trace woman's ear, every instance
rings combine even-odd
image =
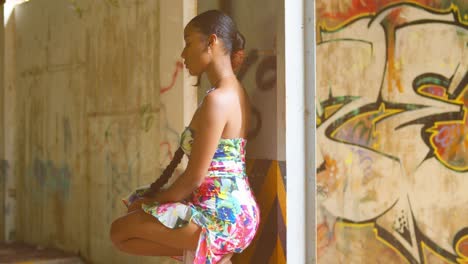
[[[212,47],[211,48],[218,43],[218,39],[216,35],[217,34],[211,34],[208,38],[208,47]]]

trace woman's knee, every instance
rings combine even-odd
[[[110,228],[110,234],[109,232],[110,238],[111,240],[114,245],[114,246],[119,247],[122,241],[126,240],[127,238],[124,237],[122,225],[120,219],[116,219],[118,220],[113,221]]]
[[[110,238],[114,245],[118,246],[122,242],[132,238],[132,233],[134,233],[134,227],[139,225],[140,221],[141,223],[139,213],[136,209],[135,211],[125,215],[113,221],[110,228],[109,234]]]

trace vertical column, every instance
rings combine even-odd
[[[15,198],[15,162],[17,159],[17,149],[18,149],[16,133],[16,69],[15,23],[15,14],[14,9],[5,23],[4,38],[4,50],[9,51],[4,53],[4,90],[3,97],[9,99],[3,101],[4,118],[3,122],[4,126],[4,155],[5,159],[4,204],[4,233],[5,241],[9,242],[14,240],[15,230],[16,196]]]
[[[277,34],[276,38],[277,48],[277,112],[277,159],[280,160],[286,161],[286,104],[285,97],[286,95],[285,72],[285,14],[284,7],[286,4],[284,0],[279,0],[279,5],[277,21]]]
[[[7,171],[8,167],[7,162],[4,155],[4,132],[5,128],[4,123],[4,91],[5,87],[4,78],[5,63],[4,56],[4,8],[4,0],[0,0],[0,19],[1,23],[0,32],[0,240],[4,240],[4,218],[5,216],[3,208],[4,204],[4,187],[5,181],[4,181]]]
[[[305,207],[305,156],[306,152],[305,141],[305,121],[304,56],[304,1],[300,0],[294,0],[292,1],[283,1],[284,5],[284,31],[280,30],[280,34],[285,34],[280,40],[279,46],[284,40],[284,49],[279,49],[278,53],[281,58],[278,69],[278,73],[284,80],[284,87],[279,87],[285,91],[285,106],[286,140],[285,144],[286,160],[286,169],[287,185],[286,189],[287,239],[287,263],[305,263],[305,257],[306,253],[305,248],[305,223],[306,216]]]
[[[315,1],[305,1],[304,43],[305,47],[305,100],[306,116],[305,123],[306,157],[305,162],[306,166],[305,170],[306,174],[306,200],[305,204],[306,216],[306,263],[316,263],[316,213],[315,199],[316,189],[315,178],[316,173],[315,146],[316,139],[315,135],[316,128],[315,111],[316,107],[315,102],[315,64]]]
[[[178,146],[179,136],[184,127],[188,125],[195,110],[197,105],[197,88],[193,86],[196,82],[196,78],[189,76],[188,72],[183,68],[180,55],[184,47],[184,42],[183,33],[185,25],[196,15],[196,0],[178,0],[174,1],[160,1],[160,108],[161,112],[160,119],[160,165],[163,169],[170,161]]]

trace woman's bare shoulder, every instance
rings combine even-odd
[[[224,81],[219,84],[217,88],[207,94],[204,99],[202,105],[203,107],[203,104],[212,105],[216,105],[220,104],[225,106],[231,102],[236,94],[234,93],[232,88],[237,84],[231,81]],[[226,107],[223,108],[226,109]]]
[[[220,120],[224,119],[226,115],[226,107],[224,107],[229,101],[224,92],[217,89],[206,95],[200,107],[199,111],[199,121],[202,122],[207,118],[211,117],[215,117]]]
[[[238,94],[235,92],[234,85],[240,85],[232,81],[222,81],[218,86],[207,94],[205,96],[197,112],[197,125],[202,125],[207,118],[211,118],[215,117],[218,122],[227,122],[229,114],[232,114],[232,103],[237,101]]]

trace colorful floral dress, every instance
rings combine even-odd
[[[196,251],[194,263],[217,263],[224,255],[234,252],[238,253],[245,249],[253,239],[259,224],[259,209],[251,190],[245,169],[245,151],[246,139],[240,138],[220,140],[203,183],[193,192],[190,199],[182,202],[161,204],[143,204],[143,210],[157,218],[161,223],[170,228],[176,228],[184,226],[190,221],[200,226],[202,230]],[[190,157],[191,147],[193,139],[193,131],[187,127],[182,134],[180,144],[185,153]],[[123,201],[128,205],[136,197],[145,192],[145,188],[135,192],[132,197]]]

